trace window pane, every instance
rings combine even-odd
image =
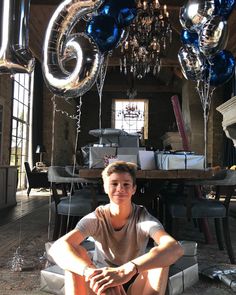
[[[16,117],[18,116],[18,103],[15,99],[13,102],[13,116]]]
[[[13,119],[12,124],[12,135],[15,136],[16,136],[17,124],[16,120]]]

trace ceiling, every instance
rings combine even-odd
[[[30,48],[37,59],[41,60],[42,53],[43,47],[43,42],[46,29],[49,21],[54,11],[57,7],[62,1],[58,0],[31,0],[30,13],[29,43]],[[164,1],[160,1],[161,5],[167,4],[168,9],[170,17],[170,21],[172,26],[173,32],[173,40],[171,45],[168,49],[166,56],[162,60],[162,67],[168,69],[168,75],[172,73],[178,77],[181,77],[181,73],[177,56],[178,51],[181,45],[180,34],[182,29],[181,25],[179,21],[179,11],[180,7],[184,5],[185,1],[181,0],[166,0]],[[235,58],[236,56],[236,30],[234,30],[236,23],[236,10],[234,9],[227,21],[229,29],[229,37],[227,45],[227,49],[231,51]],[[109,66],[112,67],[119,67],[119,62],[118,56],[119,54],[119,50],[115,49],[110,59]]]

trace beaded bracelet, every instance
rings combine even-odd
[[[139,272],[138,267],[136,263],[132,261],[129,262],[132,263],[135,267],[136,273],[134,274],[138,274]]]

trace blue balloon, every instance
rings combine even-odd
[[[113,16],[120,27],[124,27],[129,25],[134,19],[136,17],[137,13],[136,3],[135,0],[108,0],[104,2],[99,11],[99,14],[108,15]]]
[[[122,31],[118,26],[115,20],[112,16],[106,15],[95,15],[87,25],[86,29],[86,33],[92,38],[97,45],[99,49],[102,53],[109,51],[115,48],[119,42],[121,37],[121,33]]]
[[[199,48],[198,35],[196,32],[192,32],[187,30],[182,30],[181,35],[181,40],[184,45],[188,46],[192,46],[196,48]]]
[[[235,67],[235,61],[234,57],[231,52],[230,52],[226,50],[223,50],[218,53],[208,60],[209,64],[210,80],[210,85],[215,86],[219,86],[227,82],[233,76]]]
[[[214,14],[219,15],[227,19],[230,14],[231,13],[233,9],[235,4],[235,0],[215,0],[215,10]]]

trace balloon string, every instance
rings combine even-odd
[[[19,233],[19,241],[18,245],[19,245],[18,247],[20,250],[21,246],[22,234],[22,224],[23,210],[23,204],[21,199],[20,206],[20,213],[21,211],[20,218]]]
[[[53,128],[52,132],[53,136],[52,135],[53,141],[52,146],[51,165],[53,164],[54,147],[55,137],[55,120],[56,112],[58,112],[64,115],[65,115],[71,119],[76,120],[76,138],[74,147],[73,164],[73,175],[75,174],[76,160],[76,155],[79,137],[79,135],[81,127],[81,119],[82,111],[81,113],[82,107],[82,97],[81,95],[79,99],[79,103],[76,107],[76,115],[71,115],[67,112],[59,109],[57,107],[56,101],[56,97],[54,94],[51,100],[52,100],[53,104]],[[70,218],[71,206],[71,201],[73,189],[73,181],[71,181],[70,191],[68,193],[69,202],[69,206],[67,216],[67,220],[66,231],[68,231]],[[50,211],[50,217],[51,215],[51,209]],[[69,102],[68,99],[67,102]]]
[[[55,123],[56,107],[54,103],[53,104],[53,112],[52,125],[52,129],[51,134],[52,132],[52,138],[51,153],[50,166],[54,166],[54,155],[55,137]],[[51,226],[52,214],[52,196],[53,192],[52,187],[52,181],[50,184],[49,207],[48,210],[48,241],[50,241]],[[55,95],[53,95],[53,97],[51,99],[53,102],[55,98]]]
[[[97,88],[99,96],[99,129],[103,128],[102,127],[102,95],[104,83],[106,75],[109,58],[109,54],[108,54],[104,57],[103,55],[102,59],[101,63],[102,63],[99,73],[96,83]]]
[[[72,175],[74,176],[75,175],[76,161],[76,155],[78,143],[80,130],[81,122],[81,115],[82,101],[82,97],[80,96],[79,106],[78,104],[77,107],[77,112],[76,117],[77,121],[76,125],[77,123],[76,138],[74,148],[73,165]],[[74,186],[74,182],[72,180],[71,182],[69,194],[69,206],[68,210],[67,221],[66,232],[68,231],[69,227],[70,216],[71,208],[71,202],[72,194]]]
[[[205,170],[207,167],[207,155],[208,135],[208,121],[210,112],[212,97],[213,93],[215,89],[210,87],[210,81],[211,77],[210,74],[211,70],[209,70],[209,74],[206,78],[205,80],[199,81],[198,80],[197,87],[196,87],[198,92],[203,110],[204,128],[204,158],[205,156],[204,166]]]

